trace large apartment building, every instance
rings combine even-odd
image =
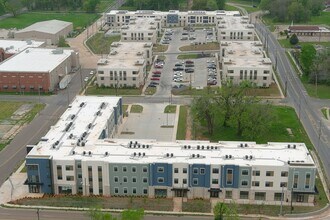
[[[152,50],[153,44],[150,42],[145,43],[139,42],[115,42],[111,44],[110,53],[107,58],[103,58],[98,61],[97,70],[97,83],[99,86],[114,87],[118,88],[121,87],[139,87],[144,85],[144,81],[146,77],[146,66],[152,62]]]
[[[279,204],[281,200],[288,205],[292,202],[304,205],[309,205],[313,203],[315,191],[315,179],[317,170],[309,152],[304,143],[279,143],[257,144],[253,142],[222,142],[212,143],[208,141],[191,141],[159,142],[155,140],[136,140],[114,139],[116,129],[120,124],[122,116],[121,97],[77,97],[60,119],[30,152],[26,155],[27,183],[31,192],[58,194],[77,194],[90,195],[163,197],[170,198],[177,197],[209,199],[213,198],[241,203],[252,203]]]
[[[235,41],[254,41],[255,37],[255,34],[254,25],[249,23],[249,17],[247,16],[222,16],[217,18],[217,37],[219,42],[232,40]]]
[[[217,18],[225,15],[232,16],[240,16],[239,11],[225,11],[221,10],[213,11],[189,11],[181,12],[177,10],[171,10],[167,12],[148,10],[129,11],[125,10],[113,10],[106,14],[106,18],[105,23],[112,27],[120,27],[129,24],[131,18],[151,18],[160,20],[162,27],[172,27],[194,25],[209,24],[213,25],[217,24]]]
[[[229,81],[237,85],[244,81],[249,81],[259,87],[269,87],[273,80],[272,63],[263,50],[262,43],[258,41],[222,41],[220,45],[220,52],[219,57],[222,68],[222,72],[221,76],[223,82]]]
[[[123,25],[121,28],[121,41],[136,42],[150,42],[154,44],[156,44],[158,35],[160,35],[161,27],[161,25],[159,19],[151,18],[131,18],[128,25]]]

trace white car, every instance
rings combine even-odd
[[[86,83],[89,79],[89,77],[85,77],[84,80]]]
[[[90,75],[94,75],[94,73],[96,72],[92,71],[91,70]]]

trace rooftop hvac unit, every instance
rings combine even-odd
[[[73,155],[75,155],[75,151],[73,149],[72,154]]]
[[[85,146],[85,142],[82,142],[81,145],[84,146]]]
[[[192,158],[196,157],[195,156],[195,154],[192,154]]]
[[[69,136],[69,138],[70,140],[73,136],[72,132]]]
[[[175,154],[171,153],[171,157],[175,156],[173,155]]]
[[[169,157],[171,155],[168,153],[167,152],[166,157]]]
[[[83,102],[78,106],[83,107],[85,103]]]
[[[201,157],[200,156],[200,154],[197,154],[197,158]]]
[[[141,155],[140,151],[138,154],[139,158]]]
[[[116,55],[118,52],[114,50],[113,49],[110,53],[110,55]]]
[[[188,149],[191,149],[191,147],[192,146],[188,145]]]
[[[60,48],[52,50],[52,54],[63,54],[64,50],[63,52],[63,49],[58,49]]]
[[[145,148],[145,145],[143,143],[142,148]]]
[[[86,155],[86,151],[83,151],[83,155]]]
[[[88,129],[90,129],[92,127],[92,123],[89,123],[88,125]]]
[[[136,152],[135,153],[134,151],[133,156],[136,156]]]
[[[250,160],[254,158],[252,157],[254,156],[250,155]]]
[[[144,157],[146,154],[144,152],[142,156]]]
[[[71,117],[71,121],[72,120],[75,118],[75,114],[74,113]]]
[[[93,152],[89,151],[89,155],[93,154],[91,153]]]
[[[106,151],[105,154],[107,157],[109,153]]]

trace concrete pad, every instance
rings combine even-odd
[[[29,194],[28,191],[28,186],[23,184],[27,178],[27,174],[25,173],[15,173],[11,176],[10,176],[0,188],[0,204],[4,204],[9,202],[15,200],[25,197]]]
[[[163,104],[149,103],[151,104],[139,104],[144,107],[142,113],[130,113],[121,127],[117,138],[130,139],[155,139],[158,141],[172,141],[174,132],[175,123],[177,123],[176,116],[180,112],[168,114],[164,113],[164,109],[169,103]]]

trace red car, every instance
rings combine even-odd
[[[193,64],[194,62],[195,61],[187,60],[184,62],[187,64]]]
[[[152,77],[154,78],[151,78],[151,80],[160,80],[160,79],[156,77]]]
[[[151,73],[156,74],[161,74],[161,71],[154,71]]]

